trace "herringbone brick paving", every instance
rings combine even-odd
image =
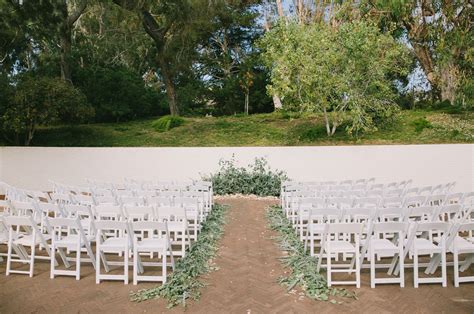
[[[366,313],[474,313],[474,284],[463,284],[459,289],[452,286],[452,270],[448,271],[449,279],[448,288],[443,288],[439,285],[424,285],[417,289],[412,288],[412,271],[406,271],[406,288],[401,289],[394,285],[379,286],[375,289],[370,288],[368,271],[364,271],[362,278],[362,288],[357,290],[359,300],[347,300],[341,305],[313,301],[300,296],[299,292],[289,293],[275,281],[285,272],[278,259],[283,254],[271,238],[276,234],[266,228],[265,209],[272,201],[239,198],[220,201],[231,206],[224,236],[220,243],[219,255],[214,262],[220,268],[203,279],[208,285],[201,290],[202,296],[200,301],[188,303],[187,311],[193,313],[306,313],[313,312],[324,313],[343,312]],[[79,282],[72,278],[58,277],[53,280],[49,279],[49,264],[45,262],[37,262],[34,279],[18,275],[4,276],[5,263],[0,263],[0,313],[22,313],[83,312],[87,313],[106,312],[124,313],[129,312],[183,312],[182,306],[168,311],[163,300],[152,300],[136,304],[129,301],[128,296],[129,292],[154,286],[154,284],[142,283],[137,286],[125,285],[120,282],[106,282],[96,285],[93,268],[85,263],[82,269],[82,278]]]

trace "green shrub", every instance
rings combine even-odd
[[[171,129],[179,126],[183,124],[184,123],[184,119],[183,118],[178,116],[167,115],[160,118],[152,123],[152,126],[156,131],[161,132],[169,131]]]
[[[256,158],[253,164],[249,164],[247,168],[237,167],[234,157],[230,160],[221,160],[219,163],[220,169],[216,174],[212,174],[208,179],[212,180],[214,192],[219,195],[232,194],[252,194],[260,196],[280,196],[281,181],[287,179],[286,173],[278,170],[272,171],[268,165],[268,162],[263,158]]]
[[[417,133],[421,133],[425,128],[432,128],[432,124],[427,120],[423,117],[424,118],[419,118],[413,121],[412,124],[415,128],[415,130]]]

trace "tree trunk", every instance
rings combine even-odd
[[[165,85],[168,101],[169,102],[170,114],[178,116],[180,114],[176,98],[176,95],[175,86],[171,72],[169,71],[169,67],[166,61],[162,59],[160,61],[161,76]]]
[[[249,93],[247,90],[245,93],[245,114],[248,115],[249,113]]]
[[[60,64],[61,72],[61,79],[71,84],[72,84],[72,78],[70,66],[69,62],[71,53],[71,30],[68,25],[64,25],[61,31],[61,36],[60,40],[61,50]]]
[[[440,95],[442,101],[448,100],[452,104],[454,104],[456,97],[456,91],[458,87],[459,69],[451,62],[447,62],[449,63],[441,68],[439,79]]]
[[[323,111],[325,122],[327,134],[329,136],[331,136],[331,130],[329,121],[327,112],[325,107],[323,107]]]
[[[282,104],[281,100],[277,94],[273,94],[272,97],[274,105],[274,109],[277,110],[282,109]],[[281,0],[277,0],[277,4],[278,12],[279,17],[284,17],[284,15]],[[264,16],[265,20],[264,27],[266,32],[270,30],[270,25],[266,12],[265,12]]]

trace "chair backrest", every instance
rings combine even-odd
[[[119,230],[128,232],[129,230],[129,223],[126,221],[105,220],[98,220],[96,221],[95,222],[95,226],[98,231],[103,230]]]
[[[336,198],[331,198],[327,199],[327,205],[330,207],[336,207],[342,209],[351,208],[353,205],[354,201],[352,198],[342,197],[334,197]]]
[[[127,205],[123,205],[123,210],[125,217],[129,219],[130,220],[136,220],[134,219],[143,220],[150,220],[154,219],[155,215],[155,211],[153,207],[154,206],[145,206]]]
[[[70,194],[62,193],[53,193],[50,195],[51,197],[52,202],[63,205],[64,204],[69,204],[72,202]]]
[[[426,196],[423,196],[418,195],[414,196],[409,196],[405,197],[403,205],[403,207],[416,207],[424,205],[426,201]]]
[[[392,196],[390,197],[384,197],[381,201],[381,207],[401,207],[403,206],[404,202],[403,198],[399,196]]]
[[[404,192],[404,189],[387,189],[389,190],[385,190],[384,195],[386,197],[402,197]]]
[[[111,218],[120,219],[124,216],[123,214],[122,207],[118,205],[105,204],[103,205],[97,205],[93,207],[94,211],[95,214],[97,219],[106,218]]]
[[[164,221],[162,220],[171,221],[186,221],[187,219],[186,212],[185,208],[179,207],[157,207],[155,211],[155,216],[158,221]]]
[[[431,186],[427,186],[419,188],[418,195],[428,196],[432,194],[433,187]]]
[[[33,220],[31,216],[4,216],[3,219],[6,225],[11,227],[14,226],[22,226],[34,228],[34,230],[37,230],[37,226],[35,222]]]
[[[405,208],[404,211],[404,215],[405,221],[411,220],[414,221],[432,221],[434,218],[437,212],[433,207],[429,206],[418,206],[420,207],[415,207]]]
[[[387,232],[392,233],[401,233],[405,232],[407,228],[407,224],[403,222],[377,222],[372,225],[374,233],[383,233]]]
[[[159,206],[168,206],[166,207],[172,206],[173,202],[173,199],[168,197],[154,196],[147,198],[147,203],[148,205]]]
[[[27,215],[32,215],[36,213],[37,211],[37,206],[36,206],[34,201],[33,200],[25,202],[23,201],[12,201],[10,202],[13,212],[21,216],[22,215],[26,216]]]
[[[167,233],[168,229],[166,221],[162,222],[154,221],[135,221],[131,223],[132,229],[134,231],[164,231]]]
[[[92,190],[92,194],[96,197],[103,196],[114,197],[114,194],[112,189],[106,188],[95,188],[93,189]]]
[[[312,222],[322,223],[329,222],[338,222],[342,219],[343,211],[342,209],[336,208],[314,208],[310,210],[309,214],[309,218],[308,220]]]
[[[100,195],[102,196],[94,196],[94,201],[96,205],[107,204],[112,204],[116,205],[117,203],[116,197],[108,195],[106,196]]]
[[[368,190],[366,193],[366,197],[376,197],[380,198],[384,196],[384,191],[382,190],[378,190],[379,189],[375,190]]]
[[[145,201],[144,197],[136,196],[121,196],[119,197],[118,198],[119,204],[124,205],[137,205],[135,206],[141,205],[145,205]]]
[[[466,222],[468,223],[463,223],[459,225],[458,232],[461,233],[472,231],[474,231],[474,222]]]
[[[446,194],[435,194],[427,196],[425,203],[425,205],[430,206],[440,206],[444,204],[446,198]]]
[[[330,234],[338,233],[353,234],[361,234],[363,231],[364,224],[362,223],[328,223],[327,226],[327,232]]]
[[[48,218],[50,226],[54,228],[60,228],[65,227],[76,230],[82,229],[80,227],[80,221],[78,217],[74,218],[69,218],[60,217],[56,218]]]
[[[74,217],[79,216],[79,217],[84,216],[88,216],[91,218],[93,218],[91,207],[87,205],[75,204],[66,204],[68,205],[64,205],[63,209],[66,216],[70,217]]]
[[[462,205],[458,204],[449,204],[451,205],[440,206],[437,213],[438,218],[442,221],[457,221],[463,218],[464,218],[464,210]]]
[[[419,188],[417,187],[410,187],[412,188],[407,188],[404,193],[405,197],[407,197],[418,196],[419,194]]]
[[[76,204],[81,204],[88,205],[90,206],[95,204],[94,199],[92,195],[78,194],[74,195],[71,195],[72,202]]]
[[[358,208],[353,208],[346,210],[345,211],[345,215],[350,217],[350,220],[355,222],[370,221],[374,219],[376,214],[376,208],[370,208],[356,207]]]
[[[38,209],[47,215],[51,213],[52,213],[56,216],[65,216],[65,214],[63,210],[61,209],[60,205],[52,203],[37,202],[36,204]]]
[[[446,205],[457,204],[461,204],[463,199],[464,193],[451,193],[446,196],[445,203]]]
[[[354,200],[354,207],[373,207],[375,208],[379,206],[380,202],[380,198],[374,197],[362,197],[364,198],[359,198]]]
[[[416,232],[437,231],[437,232],[446,233],[449,231],[450,227],[450,223],[444,222],[420,222],[416,223],[416,229],[415,227]]]

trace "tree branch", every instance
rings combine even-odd
[[[69,27],[72,27],[73,23],[74,24],[84,11],[87,6],[87,0],[81,0],[75,10],[68,15],[67,22]]]

